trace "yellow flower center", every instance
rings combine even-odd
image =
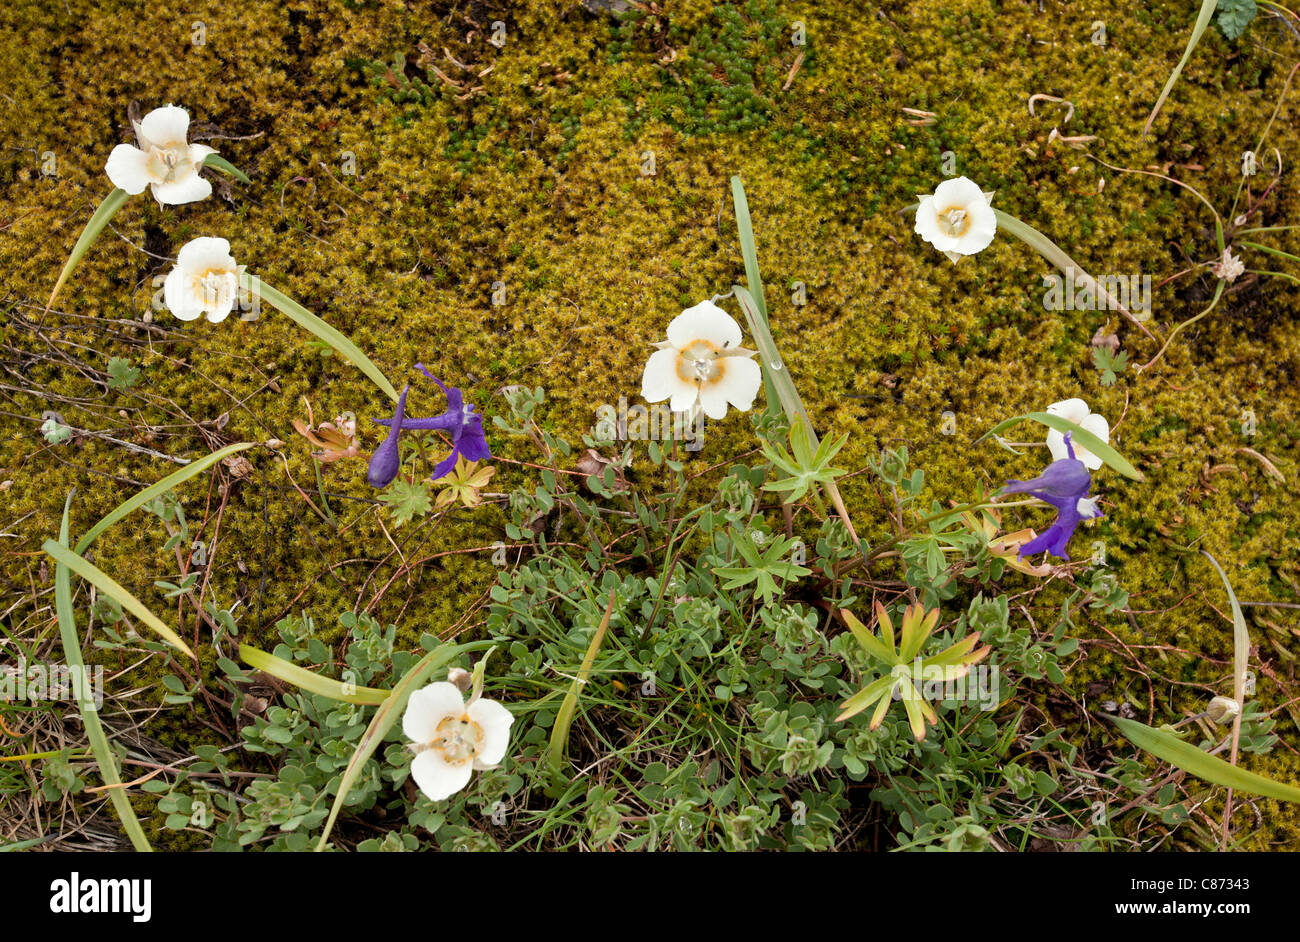
[[[457,765],[472,761],[481,744],[483,735],[481,727],[470,719],[465,713],[458,717],[447,717],[440,722],[436,730],[437,736],[427,747],[441,752],[445,761],[450,764]]]
[[[234,274],[228,270],[222,269],[208,269],[200,274],[194,279],[195,291],[201,297],[205,310],[223,309],[227,306],[234,290]]]
[[[700,339],[692,342],[680,351],[677,360],[677,374],[682,380],[699,384],[716,382],[723,375],[725,368],[720,356],[720,350],[708,340]]]
[[[970,227],[970,218],[968,212],[960,206],[953,206],[941,211],[938,215],[939,228],[949,237],[962,237]]]
[[[151,148],[149,155],[149,166],[151,174],[157,182],[169,183],[189,176],[193,170],[193,163],[190,158],[188,146],[183,142],[166,145],[156,145]]]

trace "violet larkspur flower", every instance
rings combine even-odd
[[[1102,516],[1094,501],[1088,497],[1091,481],[1089,469],[1075,455],[1070,435],[1066,434],[1063,439],[1068,456],[1052,462],[1042,475],[1027,481],[1009,480],[1002,493],[1026,493],[1057,508],[1058,518],[1043,534],[1021,546],[1019,554],[1022,558],[1044,550],[1062,559],[1068,560],[1067,546],[1079,522],[1083,520]]]
[[[465,404],[463,391],[455,387],[447,387],[421,364],[416,364],[417,368],[442,389],[447,398],[448,407],[441,415],[425,418],[406,418],[405,411],[409,385],[403,388],[392,419],[374,419],[377,424],[390,428],[388,436],[372,456],[368,472],[368,482],[375,488],[384,488],[396,477],[400,464],[399,443],[401,432],[415,430],[438,430],[446,432],[452,438],[453,448],[452,453],[435,467],[431,477],[436,480],[444,476],[455,467],[458,457],[463,456],[470,462],[492,458],[482,429],[482,415],[475,412],[473,404]]]

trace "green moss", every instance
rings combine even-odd
[[[194,234],[225,235],[240,261],[347,332],[400,384],[416,359],[472,393],[488,414],[504,408],[494,389],[519,382],[548,388],[547,424],[575,441],[618,390],[634,392],[647,350],[679,308],[724,290],[743,273],[727,192],[732,172],[746,180],[777,341],[822,430],[852,435],[839,461],[856,470],[880,447],[907,443],[939,501],[1035,472],[1041,452],[1018,458],[975,439],[999,419],[1078,394],[1113,420],[1118,445],[1147,472],[1142,485],[1105,473],[1098,479],[1107,516],[1089,529],[1133,599],[1134,619],[1085,615],[1087,639],[1066,683],[1076,696],[1094,682],[1148,696],[1132,655],[1136,644],[1180,678],[1154,695],[1186,710],[1225,676],[1232,641],[1215,580],[1188,547],[1209,550],[1228,566],[1241,599],[1295,601],[1297,514],[1297,290],[1276,279],[1234,292],[1216,314],[1175,341],[1160,366],[1102,388],[1087,346],[1105,315],[1042,310],[1042,261],[1010,238],[956,267],[921,243],[896,211],[939,182],[941,155],[997,193],[995,204],[1040,228],[1093,272],[1149,272],[1157,282],[1214,253],[1212,220],[1192,196],[1154,177],[1114,173],[1049,134],[1094,135],[1107,163],[1173,172],[1226,212],[1238,184],[1239,153],[1258,137],[1281,92],[1286,72],[1262,50],[1208,34],[1148,139],[1137,134],[1189,28],[1186,3],[1100,4],[1085,17],[1024,5],[888,3],[871,16],[837,3],[680,4],[666,18],[600,19],[538,1],[486,9],[508,25],[502,49],[452,5],[202,3],[183,19],[157,5],[13,2],[0,13],[0,63],[19,108],[0,110],[0,137],[20,144],[0,152],[0,264],[5,342],[23,354],[1,417],[4,526],[22,521],[0,570],[14,598],[50,587],[36,551],[75,486],[73,533],[176,466],[91,437],[52,449],[36,433],[41,412],[165,453],[193,457],[228,441],[283,439],[284,449],[251,453],[252,474],[191,482],[180,495],[196,533],[217,541],[209,589],[256,640],[282,615],[307,610],[324,622],[355,606],[401,626],[404,641],[453,628],[494,577],[489,554],[440,555],[500,539],[496,513],[457,513],[428,528],[385,534],[360,461],[327,467],[324,479],[340,532],[316,516],[313,468],[290,425],[308,396],[319,420],[353,410],[371,448],[383,401],[345,362],[319,356],[289,322],[268,310],[258,322],[141,323],[169,255]],[[132,201],[83,264],[38,338],[30,328],[78,231],[108,186],[101,167],[110,148],[127,138],[126,104],[136,98],[146,109],[174,100],[223,135],[209,142],[255,179],[226,200],[161,209],[143,197]],[[153,582],[176,575],[160,524],[142,516],[98,543],[95,562],[160,611],[167,608]],[[1260,699],[1272,708],[1289,699],[1297,637],[1264,608],[1250,608],[1252,634],[1277,677],[1261,681]],[[1200,311],[1202,291],[1187,277],[1155,289],[1155,320],[1164,329]],[[864,475],[844,487],[864,538],[888,537],[892,524]],[[364,66],[400,54],[428,86],[414,101],[395,95]],[[735,415],[710,433],[709,464],[752,449],[750,424]],[[132,390],[108,392],[100,372],[110,356],[129,356],[144,372]],[[1264,225],[1295,221],[1300,199],[1283,184],[1269,194]],[[1056,583],[1031,597],[1034,617],[1050,619],[1066,588]],[[1258,842],[1295,839],[1295,812],[1277,814]],[[788,33],[796,18],[807,24],[807,55],[785,88],[797,54]],[[528,446],[492,434],[494,453],[531,462]],[[1294,761],[1276,754],[1250,765],[1295,780]],[[527,483],[529,469],[503,464],[493,490]],[[1154,350],[1113,318],[1136,363]],[[1075,117],[1046,102],[1028,116],[1030,94],[1069,98]],[[1088,43],[1090,19],[1107,22],[1108,46]],[[414,377],[417,408],[438,406],[435,394]],[[1272,460],[1287,482],[1273,482],[1247,447]],[[910,125],[902,107],[935,112],[932,125]],[[1011,523],[1042,526],[1042,512],[1024,509]],[[57,155],[58,176],[39,174],[44,151]],[[1239,434],[1245,409],[1258,417],[1255,436]],[[940,434],[942,412],[957,415],[957,435]],[[206,46],[191,44],[191,22],[206,23]],[[1284,101],[1276,127],[1295,123],[1295,105]],[[507,304],[492,305],[494,283],[506,283]],[[793,283],[806,285],[807,305],[792,304]]]

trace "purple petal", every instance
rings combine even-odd
[[[460,425],[460,417],[449,411],[433,417],[423,418],[405,418],[401,424],[402,431],[417,430],[435,430],[452,431]],[[375,419],[376,424],[391,427],[393,423],[393,419]]]
[[[400,466],[399,442],[404,418],[406,401],[409,388],[409,383],[402,391],[396,406],[393,418],[393,426],[385,440],[373,454],[368,469],[367,479],[371,486],[379,490],[390,484],[397,474]]]
[[[463,393],[458,387],[448,387],[428,370],[422,363],[416,363],[417,368],[428,378],[438,385],[444,393],[448,401],[448,412],[460,412],[463,407]]]
[[[468,461],[478,461],[492,458],[480,421],[471,425],[467,425],[456,444],[457,450],[465,456]]]
[[[458,448],[454,448],[450,455],[436,466],[432,473],[431,478],[436,481],[452,471],[456,464],[460,452]]]

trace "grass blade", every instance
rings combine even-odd
[[[1138,317],[1134,315],[1056,244],[1036,229],[1013,216],[998,209],[994,209],[998,227],[1022,241],[1079,284],[1091,285],[1097,298],[1121,313],[1153,341],[1158,340]]]
[[[246,644],[239,645],[239,655],[244,662],[255,668],[309,692],[322,695],[335,700],[360,705],[379,705],[388,698],[390,691],[352,685],[354,693],[346,693],[345,685],[340,682],[305,669],[286,660]]]
[[[1047,413],[1035,412],[1011,418],[999,423],[975,441],[975,445],[991,436],[998,435],[1025,420],[1031,420],[1063,433],[1070,433],[1073,440],[1089,450],[1105,463],[1124,476],[1137,481],[1145,481],[1144,476],[1115,449],[1092,433],[1062,417]]]
[[[216,170],[234,178],[245,184],[252,184],[250,178],[227,160],[218,154],[210,154],[203,160],[203,165]]]
[[[1123,735],[1144,751],[1204,781],[1248,793],[1288,801],[1300,802],[1300,789],[1239,768],[1188,743],[1167,731],[1153,728],[1136,721],[1114,716],[1106,716],[1110,721],[1116,724]]]
[[[75,573],[115,600],[120,606],[129,611],[166,641],[196,661],[196,655],[178,635],[151,612],[133,595],[108,575],[63,544],[54,540],[46,540],[41,548],[58,563]]]
[[[435,671],[445,666],[462,653],[490,646],[492,642],[474,642],[463,645],[440,645],[419,661],[394,687],[389,695],[378,708],[371,722],[362,736],[345,770],[323,831],[316,847],[317,852],[323,851],[347,796],[364,766],[392,727],[399,719],[411,694]]]
[[[813,449],[820,449],[820,440],[789,373],[780,357],[766,321],[758,311],[755,300],[745,288],[735,285],[733,291],[740,304],[758,348],[765,385],[770,381],[776,397],[792,425],[799,419],[803,421]],[[844,522],[855,546],[861,545],[836,483],[830,481],[823,486],[832,504]]]
[[[1221,579],[1227,592],[1231,608],[1234,628],[1234,698],[1239,704],[1244,706],[1246,672],[1248,663],[1250,645],[1248,629],[1241,609],[1232,586],[1223,570],[1214,557],[1207,552],[1201,553],[1209,560]]]
[[[1157,101],[1143,127],[1142,136],[1146,136],[1164,103],[1168,97],[1208,26],[1217,8],[1218,0],[1202,0],[1201,7],[1183,56],[1167,80]]]
[[[80,637],[76,626],[69,567],[61,563],[55,563],[55,605],[65,664],[76,674],[82,674],[84,667]],[[82,683],[73,687],[78,696],[77,702],[86,736],[99,769],[101,779],[106,786],[116,786],[122,784],[116,762],[101,724],[91,691]],[[136,817],[124,789],[119,787],[110,787],[108,791],[109,798],[133,846],[137,851],[148,852],[151,848]],[[57,546],[66,554],[68,537],[68,515],[72,494],[68,495],[64,510]]]
[[[46,310],[51,309],[58,294],[70,275],[113,216],[125,203],[129,197],[128,192],[116,187],[101,203],[92,216],[75,245],[63,268],[47,303]]]
[[[253,443],[236,443],[195,461],[178,471],[149,486],[121,504],[92,527],[76,544],[75,552],[82,556],[97,537],[115,523],[132,512],[227,457],[240,451],[253,447]]]
[[[259,277],[240,271],[240,286],[264,300],[326,343],[343,358],[355,365],[381,389],[395,403],[400,395],[375,364],[351,341],[339,331],[292,299],[261,281]]]
[[[612,589],[606,611],[589,644],[580,668],[564,698],[555,719],[549,743],[548,756],[552,774],[559,777],[580,690],[586,682],[598,651],[608,629],[615,601],[614,591]]]
[[[766,333],[770,338],[769,321],[765,301],[765,295],[758,263],[756,248],[747,200],[741,179],[735,174],[731,179],[734,208],[746,274],[746,281],[757,316],[763,325]],[[762,371],[767,411],[774,412],[777,406],[777,395],[768,370]]]

